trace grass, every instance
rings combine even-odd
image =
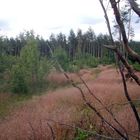
[[[8,119],[1,123],[0,129],[0,133],[3,135],[3,139],[0,137],[3,140],[4,138],[19,139],[51,139],[52,137],[50,130],[47,125],[47,121],[51,125],[55,133],[56,139],[80,140],[84,140],[90,138],[96,139],[94,136],[88,135],[83,131],[77,131],[67,126],[58,123],[66,124],[78,127],[82,129],[105,135],[114,137],[118,137],[117,134],[104,124],[104,128],[102,125],[102,122],[95,113],[84,104],[80,94],[78,90],[73,87],[66,88],[62,88],[53,87],[54,89],[56,88],[57,90],[47,92],[48,94],[33,98],[27,104],[25,101],[29,99],[25,97],[20,98],[14,94],[14,101],[9,101],[9,107],[11,103],[15,101],[12,106],[18,106],[25,102],[23,106],[14,112]],[[106,68],[101,69],[102,72],[100,74],[100,69],[94,70],[91,69],[90,73],[93,78],[94,76],[99,77],[95,80],[91,79],[88,81],[86,81],[89,87],[93,92],[102,102],[106,106],[114,104],[121,104],[126,102],[126,98],[124,97],[121,78],[114,68]],[[137,128],[137,124],[133,115],[131,108],[127,105],[119,106],[115,105],[110,108],[113,112],[118,121],[123,125],[128,132],[134,132]],[[110,116],[98,102],[85,90],[85,94],[87,98],[100,112],[112,125],[116,125]],[[128,82],[128,87],[133,100],[137,99],[139,96],[139,88],[136,84]],[[49,119],[53,120],[60,123],[51,122],[46,120]],[[90,72],[85,70],[81,73],[86,76],[85,72],[89,73]],[[135,102],[136,106],[139,107],[139,102]],[[8,101],[8,97],[4,97],[2,98]],[[60,86],[64,85],[61,82]],[[41,95],[39,93],[35,95]],[[61,77],[57,77],[58,79]]]
[[[10,93],[0,93],[1,98],[0,101],[0,118],[3,118],[9,114],[11,110],[12,110],[16,107],[20,107],[18,106],[22,105],[22,103],[30,99],[31,99],[31,95],[14,95]]]
[[[59,84],[54,82],[49,81],[45,82],[45,80],[42,84],[38,85],[35,84],[31,86],[30,91],[28,94],[17,94],[11,93],[9,92],[10,88],[8,88],[9,84],[4,82],[4,79],[1,79],[0,82],[3,85],[0,88],[0,118],[4,118],[6,116],[14,109],[19,107],[24,103],[29,100],[32,99],[33,96],[39,96],[45,93],[45,94],[50,91],[54,91],[63,88],[63,89],[66,88],[72,87],[72,86],[69,82],[65,82],[65,81]],[[91,79],[94,80],[96,79],[101,71],[99,68],[94,68],[96,69],[91,69]],[[81,82],[79,81],[75,82],[78,84],[81,84]],[[60,79],[55,79],[56,81]],[[74,77],[73,78],[74,80]]]

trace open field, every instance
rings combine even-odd
[[[0,140],[49,140],[53,139],[60,140],[71,140],[77,137],[77,132],[69,126],[74,126],[79,127],[86,130],[95,131],[101,134],[115,136],[113,137],[118,137],[116,133],[111,130],[106,125],[102,126],[102,123],[95,113],[86,106],[83,101],[80,93],[77,89],[71,86],[66,87],[57,89],[54,91],[47,92],[47,93],[40,96],[34,96],[29,100],[23,103],[19,108],[12,110],[11,114],[0,119]],[[107,108],[112,111],[117,120],[118,120],[128,133],[135,135],[137,131],[137,124],[134,116],[128,104],[124,95],[123,87],[120,75],[114,68],[108,66],[104,67],[101,67],[94,69],[81,70],[79,73],[81,77],[85,80],[88,86],[96,97],[98,97]],[[88,92],[84,85],[80,83],[80,80],[76,74],[68,74],[83,90],[87,99],[92,103],[104,117],[108,121],[114,126],[123,132],[122,128],[116,124],[110,115],[105,111],[104,107],[97,102]],[[140,111],[140,87],[134,82],[127,81],[129,92],[137,107],[138,111]],[[64,84],[68,82],[62,74],[55,73],[49,76],[49,80],[58,84]],[[96,137],[89,136],[89,139],[96,139]],[[6,97],[0,97],[1,99],[7,101]]]

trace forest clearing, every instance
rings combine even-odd
[[[13,0],[11,1],[6,0],[1,1],[0,16],[0,140],[140,140],[140,29],[140,0],[63,0],[20,0]]]
[[[70,87],[61,88],[51,91],[40,96],[34,96],[29,100],[24,102],[21,106],[10,113],[10,117],[9,115],[3,119],[0,120],[0,139],[3,140],[9,139],[7,140],[27,140],[31,139],[40,140],[49,140],[53,139],[49,124],[53,130],[54,136],[56,140],[69,139],[73,139],[81,135],[76,129],[69,126],[75,126],[88,131],[95,131],[95,135],[92,136],[91,134],[86,135],[83,133],[84,138],[94,139],[99,138],[96,136],[96,132],[102,135],[110,134],[115,136],[116,134],[108,128],[102,128],[102,123],[98,116],[89,108],[85,105],[82,99],[81,94],[76,88],[70,86]],[[80,75],[86,82],[88,86],[95,95],[101,100],[103,104],[111,110],[116,118],[122,125],[128,133],[136,135],[137,131],[137,124],[132,111],[124,95],[123,87],[121,78],[119,73],[111,66],[101,66],[94,69],[81,70]],[[105,111],[104,107],[97,102],[90,94],[87,90],[84,85],[79,83],[81,88],[83,89],[86,97],[98,109],[105,118],[115,126],[122,131],[120,127],[114,121],[109,114]],[[129,93],[131,97],[134,101],[137,107],[138,111],[140,111],[139,90],[139,86],[134,82],[127,81],[128,85]],[[54,75],[53,80],[57,82],[62,84],[67,81],[64,76],[59,74],[55,76]],[[73,74],[73,80],[76,79],[76,82],[80,82],[80,79]],[[105,130],[108,129],[106,132],[102,132]]]

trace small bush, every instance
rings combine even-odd
[[[33,39],[35,38],[29,38],[28,42],[27,40],[27,45],[21,50],[20,57],[17,59],[19,60],[17,64],[12,67],[12,72],[11,77],[12,77],[11,81],[12,87],[12,92],[17,93],[26,93],[30,91],[34,91],[32,90],[35,89],[43,87],[44,83],[45,83],[43,77],[48,74],[50,69],[50,65],[46,57],[42,58],[41,59],[37,46],[37,42]]]
[[[134,62],[133,67],[136,71],[140,71],[140,64],[136,63],[135,64]]]
[[[97,67],[99,63],[98,59],[91,55],[87,54],[86,55],[82,57],[81,55],[81,58],[77,59],[74,60],[73,63],[75,65],[79,68],[77,69],[87,68],[88,67],[92,68]]]
[[[89,136],[88,133],[87,133],[84,131],[78,129],[77,132],[76,138],[73,140],[86,140],[88,137]]]
[[[27,93],[29,89],[27,79],[26,73],[25,75],[26,72],[24,68],[25,67],[23,67],[19,64],[18,64],[14,66],[13,67],[11,72],[12,74],[11,84],[12,88],[11,86],[12,92],[17,93]]]
[[[15,56],[7,55],[0,55],[0,73],[2,73],[7,70],[11,69],[12,65],[16,63],[17,60]]]
[[[66,53],[64,49],[60,48],[58,49],[56,49],[54,53],[54,57],[55,56],[57,60],[65,71],[69,71],[69,62],[70,62]]]

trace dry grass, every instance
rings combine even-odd
[[[54,131],[55,136],[57,140],[61,140],[65,139],[69,140],[73,139],[74,135],[75,135],[75,131],[71,130],[68,126],[62,125],[47,120],[49,119],[57,121],[61,123],[70,124],[74,124],[85,129],[101,131],[101,122],[99,118],[88,108],[84,104],[80,94],[78,90],[72,87],[63,89],[59,89],[55,91],[39,97],[35,96],[29,101],[26,104],[12,112],[11,116],[4,117],[6,118],[0,122],[0,140],[44,140],[52,140],[52,134],[50,129],[47,124],[48,122],[52,127]],[[131,133],[137,130],[137,125],[133,113],[128,105],[119,105],[127,101],[124,95],[123,90],[122,82],[120,76],[115,69],[111,68],[103,67],[102,71],[96,80],[92,80],[93,78],[93,71],[88,70],[88,71],[84,70],[79,73],[84,80],[86,80],[88,85],[95,95],[102,101],[104,105],[109,107],[109,108],[114,114],[119,121],[125,128],[129,133]],[[111,117],[104,109],[87,91],[81,83],[81,88],[85,91],[86,97],[96,106],[103,116],[115,126],[121,130],[117,125],[112,119]],[[133,99],[140,99],[139,87],[134,82],[132,83],[128,82],[129,92]],[[61,83],[67,82],[63,76],[59,74],[49,76],[51,81]],[[76,75],[73,74],[71,77],[76,79]]]

